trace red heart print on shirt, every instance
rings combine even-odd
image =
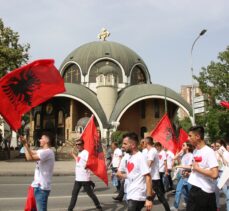
[[[202,160],[202,156],[195,156],[194,158],[195,162],[201,162]]]
[[[134,163],[128,162],[127,165],[127,169],[129,173],[133,170],[134,166]]]
[[[163,155],[159,155],[159,159],[161,160],[162,156]]]
[[[78,156],[77,158],[77,162],[79,162],[81,158],[81,157]]]

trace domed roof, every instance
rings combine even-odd
[[[104,41],[95,41],[83,45],[79,47],[74,50],[67,56],[63,62],[60,67],[61,71],[66,64],[67,63],[77,63],[80,67],[82,71],[82,74],[85,75],[88,73],[89,68],[91,64],[99,59],[106,58],[110,58],[119,62],[122,66],[125,72],[126,76],[129,76],[130,72],[134,65],[139,64],[145,67],[143,68],[148,71],[147,67],[142,59],[139,55],[129,48],[123,45],[116,42]]]

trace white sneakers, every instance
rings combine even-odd
[[[171,209],[169,210],[174,211],[178,211],[178,209],[173,206],[169,208]]]

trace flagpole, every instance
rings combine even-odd
[[[167,113],[167,103],[166,90],[166,86],[165,88],[165,113]]]

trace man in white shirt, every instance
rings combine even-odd
[[[187,211],[194,211],[198,210],[209,211],[216,211],[215,183],[214,181],[218,176],[218,163],[214,151],[209,147],[205,144],[204,137],[204,128],[201,126],[192,126],[189,130],[188,138],[191,144],[196,148],[193,153],[194,161],[192,165],[192,171],[188,180],[188,181],[192,186],[190,191],[189,196],[187,207]]]
[[[84,189],[88,195],[93,201],[97,209],[97,210],[102,211],[102,208],[99,201],[91,187],[90,172],[86,167],[86,166],[88,159],[89,154],[87,150],[84,149],[84,141],[82,140],[77,140],[76,142],[76,146],[79,153],[77,157],[72,150],[70,153],[71,155],[75,160],[76,164],[75,171],[75,180],[74,187],[73,187],[71,200],[68,209],[68,211],[73,211],[74,208],[78,197],[79,192],[82,186],[84,187]]]
[[[158,152],[159,158],[159,172],[161,185],[163,192],[164,193],[165,193],[165,189],[164,180],[165,178],[168,174],[167,161],[166,152],[164,151],[162,146],[160,142],[156,142],[155,145],[154,145]]]
[[[54,153],[50,147],[51,145],[51,135],[48,133],[43,133],[43,134],[40,140],[39,139],[41,149],[34,151],[36,150],[31,150],[25,138],[21,136],[20,139],[23,144],[25,151],[26,159],[29,160],[37,161],[37,162],[34,175],[34,180],[31,185],[34,189],[34,194],[36,201],[36,206],[38,211],[47,211],[47,208],[48,198],[51,188],[51,181],[53,173],[54,164],[55,158]]]
[[[118,149],[118,144],[117,142],[112,142],[111,147],[111,148],[113,152],[112,161],[111,161],[112,177],[113,182],[112,180],[112,182],[115,187],[116,187],[118,193],[119,189],[120,191],[121,184],[120,180],[117,178],[116,174],[122,158],[122,154],[123,154],[121,149],[119,147]]]
[[[128,134],[124,134],[122,148],[126,151],[124,152],[129,153],[130,156],[126,162],[126,167],[125,174],[121,174],[120,176],[127,179],[128,183],[126,193],[127,191],[128,211],[140,211],[144,206],[145,204],[146,210],[150,210],[152,207],[152,182],[149,168],[146,160],[138,149],[138,143],[139,143],[137,134],[133,133],[126,133]]]
[[[157,151],[154,145],[152,137],[146,137],[145,140],[146,145],[148,153],[147,154],[147,161],[149,168],[150,166],[151,172],[152,182],[153,188],[159,200],[163,205],[165,210],[168,211],[170,211],[170,208],[168,203],[166,199],[165,198],[162,187],[161,186],[159,171],[159,156]]]

